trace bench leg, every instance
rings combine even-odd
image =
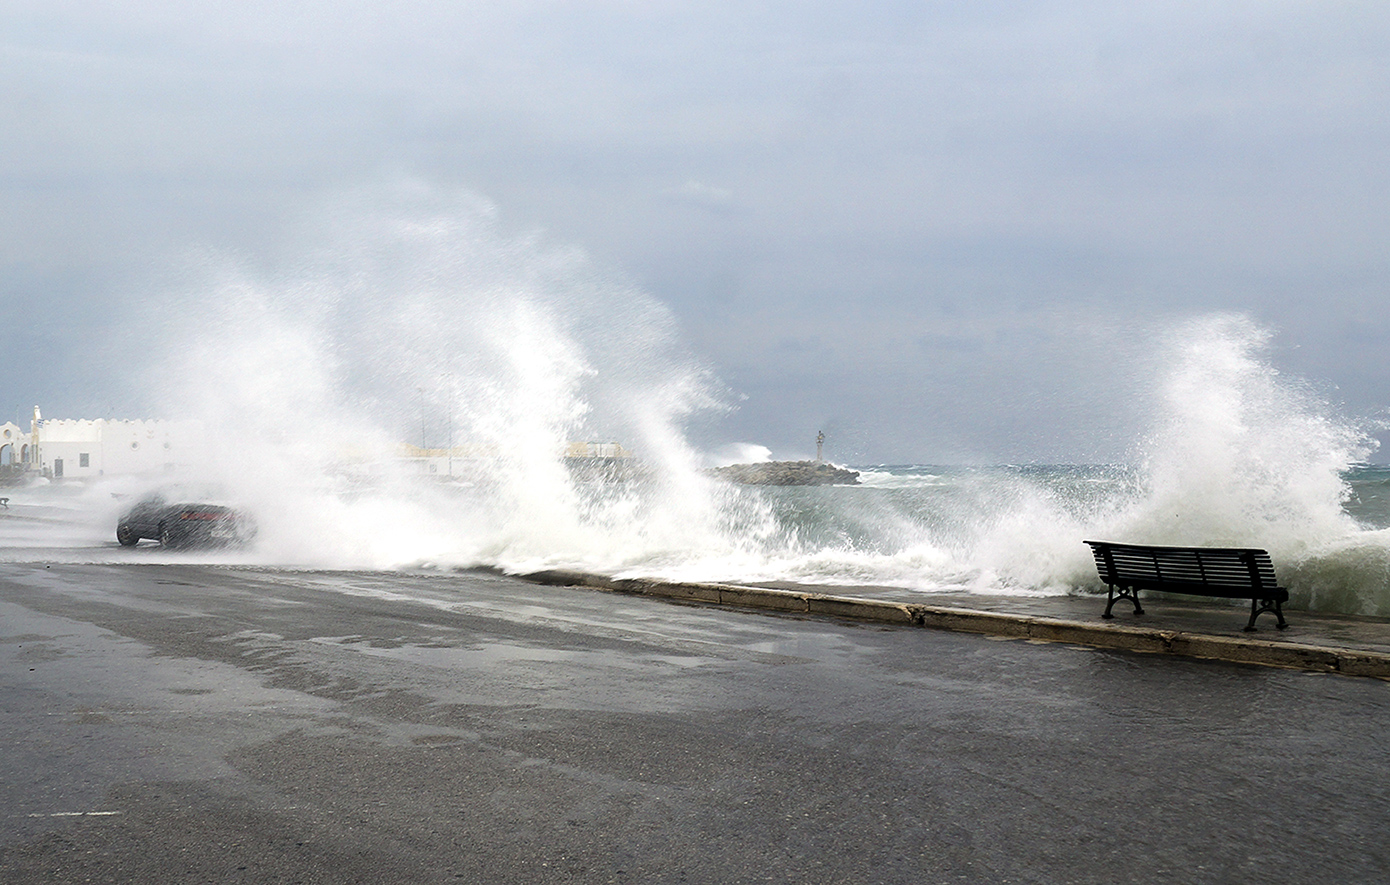
[[[1255,623],[1258,616],[1266,612],[1274,612],[1277,619],[1277,628],[1281,630],[1286,629],[1288,625],[1282,613],[1282,603],[1278,600],[1271,602],[1267,600],[1252,599],[1251,617],[1243,631],[1252,632],[1256,631]]]
[[[1127,598],[1133,603],[1135,615],[1145,614],[1137,597],[1138,589],[1130,588],[1121,588],[1117,595],[1116,588],[1112,583],[1109,587],[1108,601],[1105,611],[1102,616],[1103,619],[1113,619],[1112,608],[1116,601]]]

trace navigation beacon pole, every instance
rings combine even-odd
[[[816,440],[817,449],[816,462],[820,464],[823,460],[823,446],[825,439],[824,431],[819,431]]]

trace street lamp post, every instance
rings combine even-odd
[[[424,387],[418,387],[417,391],[419,395],[421,427],[421,442],[420,447],[423,458],[426,439],[425,430],[425,412]]]

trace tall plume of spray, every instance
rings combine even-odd
[[[1363,529],[1342,508],[1350,493],[1345,471],[1371,454],[1376,445],[1365,428],[1342,418],[1304,382],[1281,375],[1268,358],[1271,333],[1243,316],[1219,315],[1196,319],[1179,328],[1168,345],[1176,357],[1164,387],[1158,427],[1146,447],[1144,495],[1109,522],[1115,534],[1158,543],[1256,546],[1270,549],[1295,607],[1359,614],[1390,615],[1390,532]]]
[[[1282,375],[1267,358],[1272,333],[1241,315],[1214,315],[1185,322],[1168,337],[1172,363],[1160,390],[1155,429],[1145,444],[1141,466],[1147,488],[1146,498],[1123,514],[1120,525],[1129,533],[1158,543],[1263,546],[1284,560],[1296,559],[1356,528],[1341,506],[1348,492],[1343,471],[1372,452],[1372,443],[1362,430],[1335,417],[1334,410],[1302,382]]]
[[[1306,383],[1280,373],[1270,359],[1271,332],[1243,315],[1217,314],[1192,318],[1155,337],[1158,371],[1143,399],[1150,404],[1150,427],[1136,442],[1132,466],[1116,471],[1103,498],[1083,493],[1073,499],[1051,487],[1023,482],[991,493],[1008,504],[977,522],[979,530],[960,557],[980,570],[986,584],[1021,589],[1097,586],[1089,553],[1079,542],[1086,537],[1165,545],[1252,546],[1270,550],[1297,606],[1378,614],[1390,604],[1386,578],[1390,575],[1390,535],[1362,530],[1342,507],[1349,493],[1346,470],[1372,453],[1375,445],[1363,428],[1344,419]]]
[[[668,310],[636,290],[605,278],[582,253],[500,233],[491,207],[479,199],[408,186],[390,192],[361,194],[334,207],[306,258],[268,283],[214,261],[208,283],[176,304],[163,328],[169,356],[155,370],[167,411],[202,419],[215,446],[206,466],[255,509],[263,524],[257,555],[267,561],[326,566],[390,566],[422,561],[495,564],[517,569],[562,565],[612,570],[661,564],[664,558],[730,554],[729,519],[758,522],[757,508],[702,476],[682,430],[685,422],[703,411],[721,409],[721,390],[680,345]],[[637,452],[648,472],[645,482],[604,485],[577,481],[561,460],[568,443],[586,440],[616,441]],[[461,483],[419,483],[398,457],[405,445],[456,452]]]

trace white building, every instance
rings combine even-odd
[[[24,433],[12,422],[0,426],[0,466],[8,464],[11,470],[32,470],[57,479],[172,472],[188,465],[203,447],[204,433],[200,422],[186,421],[91,419],[43,419],[36,406],[29,433]]]
[[[22,469],[22,465],[28,462],[30,452],[29,447],[29,434],[25,433],[20,427],[12,422],[0,423],[0,468]]]

